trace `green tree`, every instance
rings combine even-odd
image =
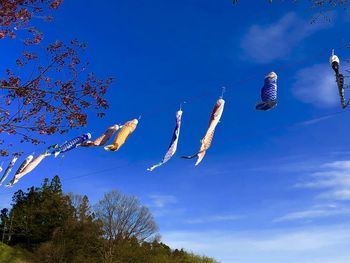
[[[89,210],[89,203],[88,199],[85,195],[82,199],[83,201],[77,209],[78,213],[78,217],[68,218],[63,225],[55,229],[51,240],[40,245],[35,254],[35,261],[39,263],[51,263],[55,262],[66,263],[98,263],[102,261],[103,242],[102,235],[102,228],[100,222],[96,220]]]
[[[29,188],[27,193],[25,193],[21,190],[15,193],[13,199],[13,206],[10,212],[10,216],[12,224],[11,239],[10,244],[18,244],[32,250],[38,245],[51,239],[56,228],[62,226],[69,218],[73,218],[74,214],[74,209],[70,203],[69,197],[63,194],[59,177],[55,176],[48,184],[48,180],[44,180],[42,187],[36,188],[33,187]]]
[[[60,178],[56,176],[51,180],[45,179],[40,187],[30,187],[27,192],[20,190],[14,194],[11,210],[3,209],[0,214],[1,222],[0,226],[6,238],[10,245],[19,245],[33,252],[33,262],[38,263],[178,263],[218,263],[213,259],[194,255],[183,250],[172,250],[166,245],[160,242],[160,237],[156,235],[157,227],[153,217],[147,208],[140,204],[136,197],[127,196],[117,191],[107,192],[95,207],[97,216],[93,213],[87,196],[83,196],[63,193]]]
[[[0,222],[1,236],[1,240],[3,244],[5,241],[6,235],[8,234],[9,220],[9,212],[7,208],[3,208],[0,213],[0,217],[1,223]]]

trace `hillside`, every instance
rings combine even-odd
[[[31,262],[27,259],[32,255],[30,253],[22,249],[17,248],[13,248],[6,245],[0,242],[0,263],[29,263]]]

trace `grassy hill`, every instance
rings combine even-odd
[[[0,242],[0,263],[30,263],[29,259],[31,255],[30,253],[22,249],[18,248],[13,248],[6,245]]]

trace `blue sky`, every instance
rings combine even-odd
[[[328,62],[330,52],[333,47],[341,59],[349,58],[349,49],[339,49],[348,39],[350,14],[338,9],[328,14],[330,21],[321,20],[311,25],[313,11],[304,6],[281,3],[270,5],[265,1],[244,2],[234,5],[229,1],[115,1],[100,0],[97,5],[95,1],[66,1],[55,15],[55,20],[48,25],[42,25],[47,40],[78,38],[87,42],[92,69],[101,77],[114,76],[115,80],[108,93],[110,108],[105,119],[90,118],[87,128],[71,131],[69,135],[49,137],[48,143],[56,143],[89,131],[97,136],[113,123],[121,123],[141,115],[143,116],[135,132],[117,153],[106,152],[101,148],[75,150],[66,154],[64,158],[47,158],[40,166],[11,189],[1,189],[0,206],[8,206],[14,191],[40,184],[43,179],[57,174],[61,177],[65,191],[88,195],[93,204],[107,191],[114,189],[137,196],[149,207],[156,217],[163,240],[174,248],[184,248],[197,253],[214,257],[223,263],[267,262],[304,263],[344,263],[350,261],[348,246],[350,239],[350,152],[348,147],[349,113],[341,111],[333,74]],[[182,160],[176,157],[194,153],[198,148],[214,104],[221,92],[222,85],[227,87],[225,111],[216,132],[212,147],[198,168],[193,161]],[[278,107],[268,112],[254,111],[264,76],[271,71],[278,73]],[[175,114],[180,102],[185,100],[182,127],[177,155],[166,165],[150,173],[145,169],[161,159],[167,148],[174,125]],[[14,60],[15,54],[3,53],[5,63]],[[35,150],[31,145],[20,146],[28,153]],[[14,49],[8,42],[0,48]]]

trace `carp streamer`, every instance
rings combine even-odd
[[[188,159],[192,159],[196,157],[198,157],[198,158],[195,165],[196,166],[201,162],[205,155],[207,150],[210,148],[215,131],[216,127],[219,122],[223,112],[225,102],[221,97],[216,103],[212,112],[211,115],[208,127],[205,135],[201,141],[201,146],[199,152],[191,156],[182,156],[182,158]]]
[[[91,134],[89,133],[85,133],[85,134],[65,142],[65,143],[60,146],[56,146],[53,152],[51,153],[56,157],[61,153],[63,153],[71,150],[77,147],[81,144],[90,139],[91,138]]]
[[[7,187],[11,187],[16,183],[24,176],[29,173],[33,170],[42,162],[44,158],[50,155],[52,155],[47,151],[41,154],[33,160],[28,163],[23,169],[19,168],[13,179],[5,186]],[[29,155],[23,163],[24,164],[27,160],[29,158],[33,159],[33,156]]]
[[[105,150],[110,151],[116,151],[125,143],[129,136],[133,133],[137,126],[138,122],[138,120],[136,119],[132,119],[134,120],[129,121],[126,123],[125,123],[116,136],[112,144],[104,147]]]
[[[79,146],[86,147],[103,146],[121,127],[122,126],[116,125],[112,125],[114,126],[109,127],[102,135],[93,141],[86,141]]]
[[[14,156],[10,162],[4,173],[4,174],[0,180],[0,185],[2,185],[2,184],[6,179],[11,172],[18,158],[18,155],[14,155]]]
[[[171,158],[175,153],[177,149],[178,140],[179,140],[180,131],[182,114],[183,112],[180,110],[176,112],[176,124],[170,144],[168,148],[168,150],[162,160],[162,161],[155,165],[154,165],[146,170],[151,171],[152,171],[156,168],[162,165],[171,159]]]
[[[262,102],[258,102],[256,105],[256,109],[265,111],[274,108],[277,104],[277,75],[275,72],[271,72],[265,77],[264,81],[264,85],[261,90],[261,96]]]

